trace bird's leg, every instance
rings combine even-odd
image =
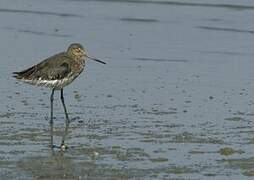
[[[63,150],[66,149],[66,145],[64,144],[65,140],[65,138],[68,132],[69,124],[70,123],[67,111],[64,100],[63,91],[63,89],[61,89],[61,99],[63,106],[65,114],[66,120],[65,126],[65,130],[62,140],[61,147]]]
[[[54,94],[54,89],[53,89],[50,97],[51,107],[50,105],[51,110],[50,115],[50,124],[53,124],[53,108]]]
[[[53,106],[54,94],[54,90],[53,88],[50,98],[50,104],[51,102],[50,107],[50,137],[51,135],[50,140],[50,145],[53,150]]]
[[[69,119],[67,111],[65,104],[63,93],[63,89],[61,89],[61,99],[63,106],[65,114],[66,119],[66,123],[69,123]]]

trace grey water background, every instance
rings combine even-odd
[[[87,0],[0,0],[0,50],[1,54],[0,67],[0,127],[0,171],[1,179],[253,179],[254,173],[254,82],[254,59],[254,2],[250,0],[174,0]],[[106,61],[108,65],[102,65],[91,61],[87,62],[86,70],[78,79],[65,89],[66,104],[72,120],[66,142],[71,148],[64,153],[57,150],[52,153],[49,148],[49,89],[36,87],[17,82],[10,73],[21,70],[67,48],[71,42],[79,42],[84,45],[88,53]],[[58,93],[55,95],[55,144],[59,144],[64,130],[64,115]]]

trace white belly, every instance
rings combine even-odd
[[[40,78],[35,80],[35,79],[33,80],[21,79],[21,81],[34,85],[40,86],[44,86],[49,88],[59,90],[71,83],[77,76],[76,77],[74,76],[70,76],[72,77],[68,77],[58,80],[43,80]]]

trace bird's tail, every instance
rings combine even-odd
[[[29,79],[29,76],[35,72],[35,68],[36,69],[34,65],[33,67],[31,67],[25,70],[18,72],[13,72],[14,75],[13,76],[14,78],[19,79]]]

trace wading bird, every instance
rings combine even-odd
[[[64,109],[66,121],[66,130],[62,140],[61,148],[68,147],[64,143],[66,133],[68,129],[69,123],[69,119],[67,110],[65,105],[63,93],[63,88],[69,84],[73,81],[80,75],[84,68],[86,59],[88,58],[101,63],[106,65],[106,63],[100,60],[93,57],[88,56],[82,45],[78,43],[72,43],[68,48],[66,52],[62,52],[52,56],[33,66],[29,68],[19,72],[13,72],[15,78],[23,82],[39,86],[44,86],[53,90],[50,97],[50,114],[51,136],[51,148],[53,148],[53,106],[54,94],[55,90],[61,90],[61,101]]]

